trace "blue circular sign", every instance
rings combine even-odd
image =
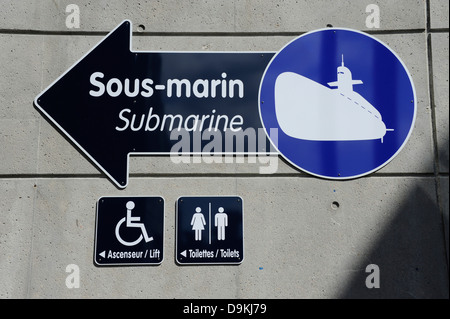
[[[414,86],[410,75],[404,64],[396,54],[382,42],[367,34],[349,29],[332,28],[313,31],[296,38],[279,51],[268,64],[260,85],[259,100],[260,117],[267,133],[274,129],[278,130],[277,138],[268,137],[282,156],[294,166],[312,175],[332,179],[351,179],[369,174],[383,167],[397,155],[406,143],[412,131],[416,115],[416,99]]]

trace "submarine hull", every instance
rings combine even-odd
[[[275,84],[275,107],[277,119],[280,127],[284,133],[294,138],[317,141],[345,141],[382,139],[386,133],[386,127],[379,112],[359,94],[355,92],[345,94],[335,89],[331,89],[301,75],[291,72],[286,72],[279,75]]]

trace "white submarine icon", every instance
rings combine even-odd
[[[363,97],[353,90],[353,85],[363,84],[362,80],[353,80],[351,71],[344,64],[344,59],[342,55],[342,64],[337,69],[337,81],[328,83],[329,86],[337,89],[331,89],[304,76],[291,72],[284,72],[277,77],[275,85],[275,106],[277,119],[281,129],[289,136],[299,139],[317,141],[345,141],[368,140],[383,139],[387,131],[393,131],[393,129],[387,129],[380,112]]]

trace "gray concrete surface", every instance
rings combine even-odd
[[[265,32],[271,33],[284,32],[303,32],[324,27],[328,24],[338,27],[347,27],[366,30],[366,5],[374,2],[345,0],[336,2],[332,5],[326,0],[319,0],[312,3],[307,0],[278,0],[269,2],[234,0],[180,1],[175,0],[157,1],[92,1],[84,0],[74,1],[68,0],[50,1],[44,6],[40,0],[26,0],[17,2],[5,0],[0,25],[0,29],[65,31],[66,6],[73,3],[78,5],[82,14],[80,21],[83,31],[109,32],[122,20],[132,18],[135,30],[140,25],[144,25],[147,32],[199,32],[203,33]],[[383,17],[379,28],[387,30],[423,29],[425,22],[425,9],[423,0],[383,0],[377,2]],[[436,4],[434,12],[439,16],[441,7],[446,4],[444,0]],[[436,20],[442,19],[436,16]]]
[[[100,1],[0,0],[0,210],[0,298],[448,298],[448,228],[449,190],[448,183],[449,123],[448,0],[377,0],[380,10],[380,29],[371,29],[366,26],[366,6],[373,2],[359,0],[331,1],[144,1]],[[340,182],[317,179],[299,171],[280,158],[274,175],[259,175],[259,165],[246,162],[227,164],[173,164],[168,156],[131,157],[129,187],[120,191],[101,173],[33,107],[33,100],[38,94],[98,42],[123,19],[130,19],[134,25],[133,46],[134,50],[247,51],[276,51],[301,33],[331,25],[367,31],[391,47],[402,59],[411,73],[417,92],[417,118],[412,136],[406,146],[392,162],[374,174],[355,180]],[[165,257],[161,266],[96,268],[93,263],[96,200],[103,196],[133,196],[156,195],[165,197]],[[179,266],[174,262],[175,224],[175,200],[186,195],[240,195],[245,201],[245,260],[240,266]],[[381,275],[381,288],[367,289],[365,267],[370,264],[378,264]],[[66,28],[66,5],[74,3],[80,7],[80,29]],[[80,287],[69,289],[66,285],[66,265],[76,264],[80,271]]]
[[[432,55],[433,61],[432,65],[433,77],[433,95],[435,106],[436,128],[439,162],[439,168],[441,172],[449,173],[449,133],[449,78],[449,38],[448,33],[431,34],[432,50]]]

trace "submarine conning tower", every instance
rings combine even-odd
[[[337,81],[333,82],[329,82],[328,85],[331,87],[337,87],[338,91],[345,95],[350,95],[353,91],[353,85],[362,84],[364,83],[360,80],[353,80],[351,70],[344,66],[344,57],[342,54],[342,61],[341,65],[337,69]]]

